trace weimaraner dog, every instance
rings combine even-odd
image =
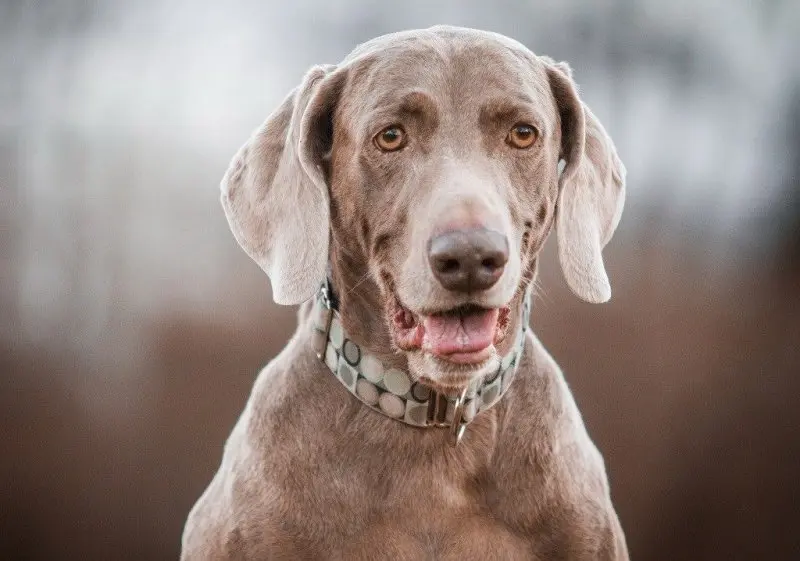
[[[495,33],[442,26],[382,36],[358,47],[339,65],[314,67],[235,156],[222,182],[222,203],[234,237],[270,278],[276,303],[301,304],[298,329],[286,347],[259,375],[247,404],[225,446],[221,467],[188,516],[182,543],[182,560],[620,560],[629,559],[625,539],[611,500],[603,459],[590,439],[560,369],[527,325],[539,253],[552,227],[557,231],[560,264],[569,287],[582,299],[598,304],[611,298],[601,252],[617,227],[623,205],[625,171],[603,126],[579,98],[568,66],[531,52],[521,44]]]

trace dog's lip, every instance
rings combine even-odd
[[[510,311],[510,307],[490,308],[470,303],[447,309],[439,309],[434,311],[414,312],[402,304],[399,298],[395,295],[390,315],[393,335],[396,344],[401,350],[426,352],[438,359],[461,365],[481,364],[492,357],[496,345],[504,339]]]
[[[443,358],[449,362],[456,364],[481,364],[483,363],[492,357],[492,350],[494,343],[479,350],[468,352],[456,352],[445,355]]]

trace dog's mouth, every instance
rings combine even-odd
[[[394,341],[398,348],[405,351],[422,351],[454,364],[473,365],[481,364],[493,356],[496,345],[504,339],[508,326],[510,309],[506,307],[496,308],[486,308],[470,304],[428,314],[414,313],[408,309],[395,297],[390,313],[390,320]]]

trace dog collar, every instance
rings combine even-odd
[[[435,391],[419,382],[414,382],[407,373],[395,368],[385,368],[377,358],[365,352],[348,337],[342,326],[337,301],[327,281],[316,295],[313,313],[314,325],[322,340],[317,353],[318,357],[351,394],[372,409],[394,419],[416,427],[451,428],[451,442],[455,445],[460,441],[469,423],[479,414],[497,403],[511,384],[523,351],[530,315],[531,299],[529,291],[523,300],[521,325],[512,349],[503,357],[497,370],[485,379],[476,381],[457,396],[451,396]]]

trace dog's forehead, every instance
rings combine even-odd
[[[541,60],[523,45],[507,37],[494,33],[458,27],[437,26],[429,29],[405,31],[382,36],[358,46],[339,66],[349,68],[348,95],[343,96],[358,107],[352,107],[356,113],[382,106],[386,100],[406,92],[423,91],[438,99],[457,96],[460,104],[469,104],[471,99],[478,102],[481,98],[507,96],[526,98],[545,103],[550,99],[549,83],[544,65]]]

